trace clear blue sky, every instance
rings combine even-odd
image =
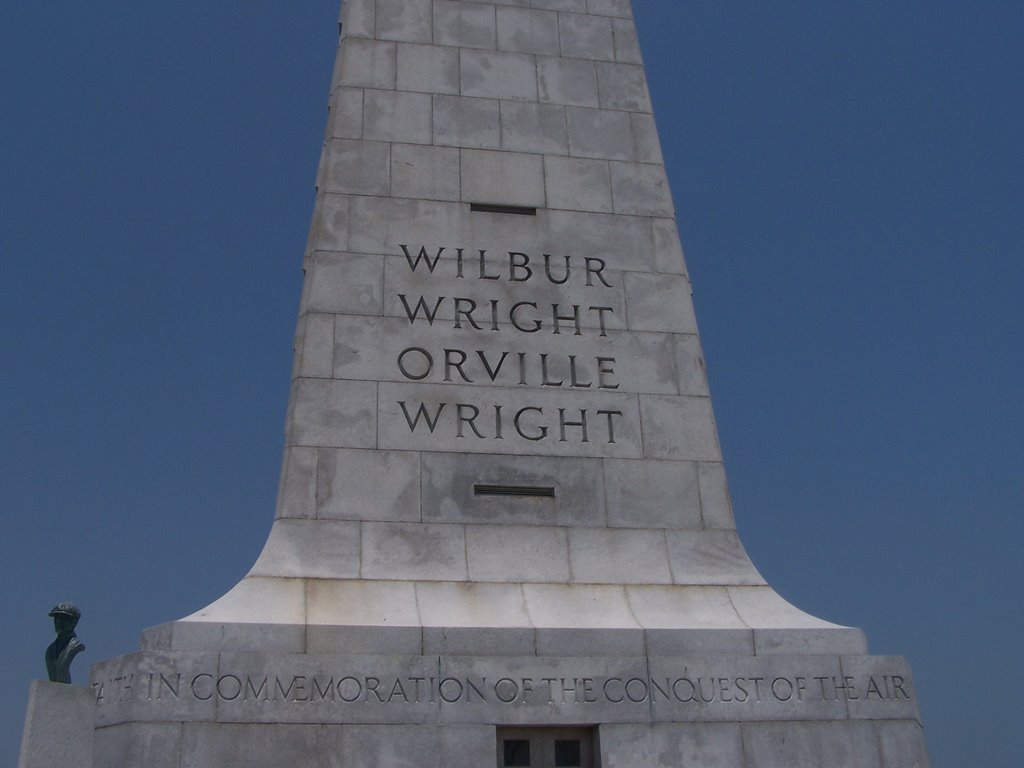
[[[1018,699],[1024,673],[1016,658],[1024,623],[1021,594],[1024,494],[1024,181],[1024,3],[1012,1],[634,0],[651,88],[677,206],[741,536],[757,565],[782,594],[811,613],[866,629],[874,653],[906,655],[915,671],[934,768],[1020,766]],[[53,635],[45,612],[58,600],[75,600],[86,612],[79,631],[89,650],[75,666],[80,681],[93,661],[132,651],[140,629],[191,613],[226,591],[250,566],[272,522],[304,247],[334,51],[336,0],[182,0],[176,3],[9,1],[0,12],[0,496],[4,505],[0,589],[4,608],[0,763],[14,765],[30,679],[43,676],[42,651]]]

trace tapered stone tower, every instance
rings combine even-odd
[[[751,565],[735,530],[678,233],[628,0],[346,0],[305,272],[277,516],[269,540],[251,571],[224,597],[190,617],[144,632],[141,652],[95,666],[97,767],[345,766],[487,768],[508,766],[908,768],[927,765],[911,674],[901,659],[868,656],[862,632],[809,617],[780,598]]]

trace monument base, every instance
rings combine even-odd
[[[550,635],[537,654],[538,634],[508,628],[340,627],[233,625],[184,621],[147,631],[142,651],[96,665],[92,673],[97,696],[97,765],[124,768],[215,768],[236,763],[259,768],[284,765],[454,768],[557,765],[650,768],[697,765],[727,768],[928,768],[913,679],[902,658],[870,656],[855,649],[829,653],[756,650],[709,652],[713,646],[739,648],[735,631],[708,628],[690,635],[661,636],[658,652],[583,651],[588,639],[617,637],[624,650],[636,635],[611,629],[566,631],[562,650]],[[566,744],[565,733],[587,746],[560,762],[539,756],[545,745]],[[822,630],[791,629],[789,647],[824,647]],[[533,745],[531,762],[507,762],[504,743]],[[366,648],[376,636],[378,652],[344,652],[343,646],[360,638]],[[277,637],[278,649],[258,651],[248,639]],[[849,634],[836,633],[837,647],[849,642]]]
[[[31,685],[18,768],[93,768],[93,755],[94,714],[96,698],[93,690],[64,684],[36,680]]]
[[[489,768],[495,765],[496,728],[484,725],[365,725],[141,724],[135,722],[99,731],[97,766],[144,768],[220,768],[237,765],[255,768],[301,765],[305,768],[406,768]],[[596,728],[600,762],[592,763],[607,768],[679,768],[683,766],[714,766],[718,768],[929,768],[920,726],[916,721],[823,721],[817,722],[715,723],[639,725],[603,724]]]

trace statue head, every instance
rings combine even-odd
[[[77,625],[81,616],[81,612],[76,606],[69,602],[61,602],[52,608],[48,615],[54,619],[54,623],[55,631],[59,634],[64,634],[73,631]]]

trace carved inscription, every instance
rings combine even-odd
[[[588,410],[557,408],[557,421],[545,415],[545,408],[536,406],[525,406],[505,413],[505,407],[496,403],[487,412],[475,404],[441,402],[429,407],[420,402],[416,404],[417,411],[411,415],[408,401],[397,401],[412,434],[421,428],[433,435],[445,411],[451,406],[455,413],[457,438],[467,437],[504,439],[506,429],[512,430],[518,437],[531,442],[543,441],[556,435],[559,442],[569,442],[571,436],[581,443],[589,443],[594,419],[588,419]],[[615,443],[615,419],[623,415],[620,410],[598,410],[593,412],[597,416],[600,439],[609,444]]]
[[[99,705],[135,700],[156,701],[190,698],[200,702],[212,701],[293,704],[341,703],[374,705],[488,703],[506,705],[638,704],[658,701],[682,704],[764,704],[798,702],[823,703],[842,701],[913,701],[908,679],[898,674],[882,674],[859,677],[847,675],[707,676],[686,671],[682,675],[661,677],[466,677],[290,674],[200,673],[189,675],[173,672],[132,673],[93,683]]]
[[[807,656],[763,659],[756,657],[592,658],[371,657],[367,656],[225,654],[215,655],[176,652],[158,656],[142,654],[94,667],[93,683],[97,698],[97,722],[105,726],[128,721],[175,721],[213,717],[231,722],[349,723],[502,722],[506,723],[641,722],[728,722],[807,719],[912,719],[918,716],[915,690],[905,663],[896,658]]]
[[[608,339],[610,329],[622,325],[616,315],[620,294],[605,260],[595,256],[532,254],[520,251],[495,252],[460,247],[401,244],[402,267],[408,279],[394,295],[402,317],[414,328],[437,330],[437,345],[412,344],[399,350],[395,362],[400,381],[413,383],[429,381],[463,386],[483,384],[569,393],[616,393],[622,385],[615,354],[577,354],[537,350],[536,338],[548,336]],[[609,407],[572,398],[541,402],[517,395],[499,402],[462,395],[443,397],[415,389],[411,395],[394,400],[400,422],[411,436],[470,443],[511,439],[522,444],[563,444],[599,448],[614,445],[622,434],[621,421],[629,416],[623,407]],[[445,341],[448,330],[476,335],[479,341],[463,347]],[[530,291],[556,297],[557,301],[541,300]],[[494,298],[487,297],[487,286],[494,286]]]

